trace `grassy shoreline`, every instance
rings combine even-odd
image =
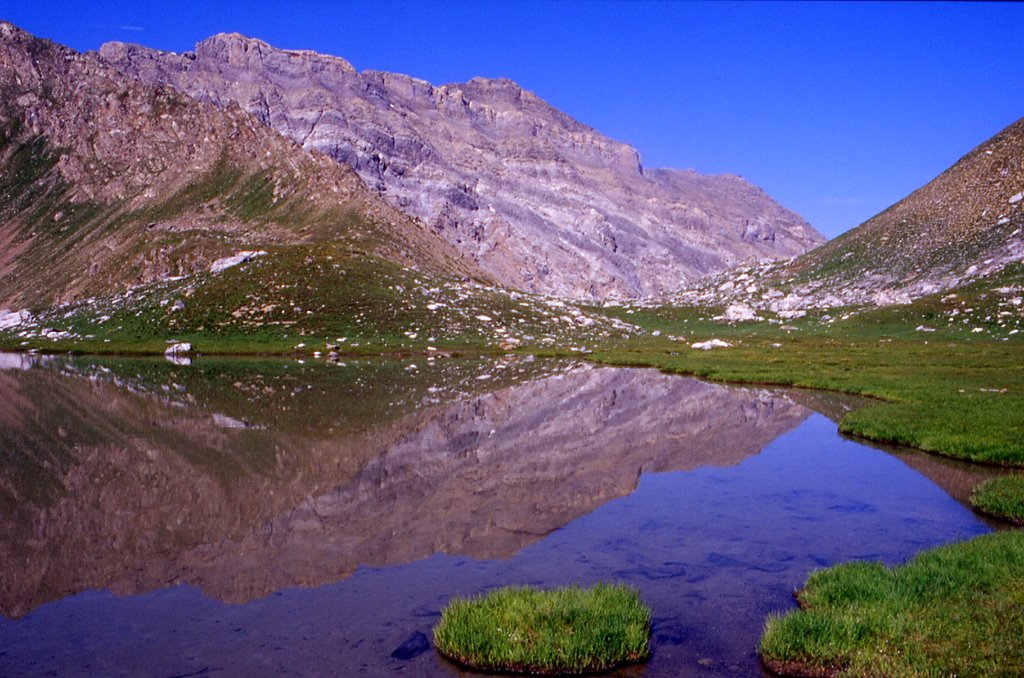
[[[775,673],[793,676],[822,676],[1017,675],[1024,666],[1024,587],[1019,586],[1024,574],[1024,531],[1010,530],[924,551],[906,564],[890,569],[879,563],[850,562],[813,573],[796,597],[801,609],[768,619],[758,648],[764,664]]]
[[[717,351],[693,351],[689,349],[599,350],[587,359],[608,365],[658,368],[664,372],[689,375],[716,382],[770,385],[840,392],[874,399],[875,403],[847,414],[840,422],[840,432],[875,441],[899,444],[955,459],[1013,467],[1024,467],[1024,347],[1014,344],[923,345],[886,343],[882,349],[862,343],[853,346],[807,340],[769,348],[759,344],[740,345]],[[764,359],[766,347],[770,360]]]

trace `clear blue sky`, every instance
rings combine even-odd
[[[0,16],[35,34],[86,51],[112,39],[133,42],[183,52],[212,33],[234,31],[258,37],[278,47],[311,49],[344,57],[358,68],[403,72],[439,84],[480,76],[512,78],[554,105],[605,134],[638,147],[646,167],[692,168],[705,173],[735,173],[751,180],[831,237],[860,223],[933,178],[970,149],[1024,115],[1024,4],[865,3],[513,2],[306,2],[139,2],[31,0],[2,3]]]

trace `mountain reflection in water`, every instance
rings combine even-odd
[[[577,363],[517,360],[361,361],[340,367],[281,361],[198,361],[189,367],[148,360],[39,360],[26,356],[7,357],[0,370],[0,560],[0,612],[15,618],[46,602],[94,588],[130,595],[182,583],[197,585],[208,595],[231,603],[258,599],[285,587],[318,585],[346,578],[361,565],[380,566],[407,563],[441,552],[481,559],[504,558],[610,500],[633,492],[641,473],[737,464],[810,414],[787,396],[758,389],[727,388],[646,370],[602,368]]]

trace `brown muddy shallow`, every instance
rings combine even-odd
[[[457,674],[423,643],[448,598],[512,582],[541,586],[620,580],[637,586],[654,612],[653,660],[627,675],[755,675],[761,672],[753,650],[765,615],[792,607],[790,593],[815,568],[855,557],[900,562],[925,547],[982,533],[988,529],[950,495],[981,471],[928,458],[894,456],[838,437],[833,423],[799,404],[800,394],[719,386],[650,371],[544,361],[363,362],[338,367],[281,361],[214,361],[183,365],[137,360],[50,360],[44,364],[21,356],[7,358],[0,373],[0,612],[0,673],[100,675],[310,675]]]

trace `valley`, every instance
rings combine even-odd
[[[357,70],[342,58],[282,48],[237,34],[218,34],[179,54],[119,42],[82,54],[1,23],[0,38],[0,384],[6,392],[3,428],[8,451],[4,547],[53,579],[27,582],[4,576],[4,614],[21,616],[44,602],[101,588],[143,596],[170,582],[248,604],[294,586],[333,586],[332,597],[368,597],[379,582],[351,591],[338,582],[373,579],[372,568],[411,568],[400,586],[414,589],[420,565],[452,577],[438,553],[487,562],[542,550],[556,564],[563,533],[579,568],[564,577],[520,561],[511,569],[475,564],[460,586],[477,589],[524,572],[551,585],[601,574],[653,581],[664,566],[625,548],[622,562],[589,570],[586,525],[671,477],[721,507],[701,481],[704,467],[741,468],[811,414],[794,403],[829,415],[829,450],[858,441],[933,454],[966,478],[954,499],[969,505],[982,480],[1021,477],[1024,459],[1024,120],[1012,124],[904,199],[831,242],[756,186],[738,177],[643,167],[636,151],[559,111],[509,79],[482,79],[437,86],[405,75]],[[1024,659],[1024,533],[1011,526],[1024,495],[1011,481],[1000,504],[984,504],[985,521],[959,506],[921,519],[936,529],[926,545],[899,534],[880,558],[866,546],[816,559],[792,545],[766,547],[746,576],[782,550],[799,562],[799,611],[777,590],[770,609],[745,601],[768,625],[758,655],[770,670],[787,675],[1013,674]],[[156,535],[170,520],[135,493],[149,481],[181,507],[202,487],[196,534],[172,532],[153,542],[101,509],[87,525],[66,521],[42,537],[32,532],[41,515],[69,517],[121,495]],[[361,414],[350,428],[261,418],[260,392],[283,411],[294,397],[329,419],[303,388]],[[663,663],[686,634],[665,630],[686,615],[673,607],[670,620],[655,621],[656,652],[650,675],[667,675],[709,657],[688,652],[684,664]],[[758,670],[757,655],[731,647],[704,667],[718,676]],[[87,572],[60,569],[83,546],[119,542],[121,550],[91,553]],[[185,434],[135,430],[130,422],[178,420]],[[835,502],[886,489],[884,472]],[[374,536],[373,524],[398,507],[387,528],[404,546]],[[290,368],[302,374],[286,398],[264,376],[290,383]],[[291,566],[271,577],[266,563],[288,552]],[[433,590],[421,615],[432,618],[445,591]],[[273,488],[277,498],[258,507],[242,500]],[[732,566],[719,544],[699,557]],[[627,520],[668,524],[660,509]],[[435,523],[459,532],[448,541],[432,539]],[[824,491],[812,471],[797,494]],[[949,633],[935,619],[972,617]],[[514,476],[521,505],[500,490]],[[359,520],[361,536],[341,535],[345,522]],[[844,561],[885,560],[862,572]],[[47,442],[37,436],[59,420],[62,428]],[[238,409],[211,424],[206,410]],[[961,537],[973,537],[952,549],[927,550]],[[67,399],[50,413],[47,391]],[[891,620],[930,618],[920,629]],[[721,584],[695,595],[729,596]],[[885,582],[907,580],[918,596]],[[314,524],[338,542],[319,543]],[[857,618],[857,606],[882,609]],[[108,408],[91,411],[97,394]]]

